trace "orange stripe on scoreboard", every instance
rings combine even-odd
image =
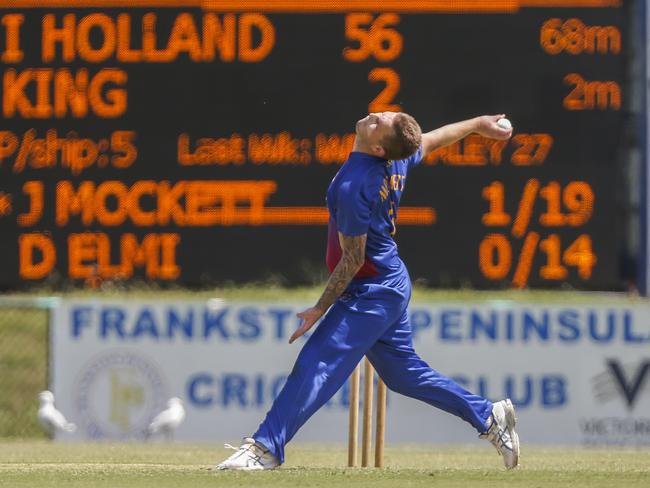
[[[362,11],[383,12],[406,12],[471,13],[515,13],[521,8],[531,7],[536,8],[556,7],[575,8],[599,8],[620,7],[623,0],[450,0],[8,0],[3,7],[15,9],[20,8],[148,8],[156,7],[179,8],[200,8],[228,12],[248,11],[313,13]]]
[[[295,12],[315,13],[334,12],[358,12],[362,11],[385,12],[435,12],[446,13],[477,12],[502,13],[515,12],[519,7],[519,0],[495,0],[491,1],[479,0],[349,0],[345,1],[337,0],[278,0],[274,1],[264,0],[240,0],[235,2],[227,0],[205,0],[203,6],[207,9],[223,11],[238,11]]]
[[[597,8],[622,7],[622,0],[519,0],[520,7],[549,8],[559,7],[570,8]]]
[[[323,225],[328,224],[329,214],[326,208],[320,207],[264,207],[260,221],[260,225]],[[436,221],[436,213],[435,209],[428,207],[403,207],[399,209],[398,220],[398,224],[404,225],[421,226],[433,225]]]
[[[105,8],[139,8],[137,7],[149,8],[157,7],[200,8],[205,3],[201,0],[7,0],[1,7],[14,9],[21,8],[96,8],[100,7]]]

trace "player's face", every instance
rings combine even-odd
[[[357,122],[356,127],[356,133],[364,142],[370,146],[377,145],[381,145],[382,140],[387,136],[393,133],[393,127],[392,125],[397,112],[381,112],[379,113],[372,113]]]

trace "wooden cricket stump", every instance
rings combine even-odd
[[[349,415],[348,448],[348,466],[352,467],[356,467],[357,463],[358,439],[359,388],[360,376],[360,366],[357,365],[350,378],[350,391],[349,398],[350,400]]]
[[[361,467],[369,467],[372,448],[373,400],[374,369],[366,357],[364,363],[364,390],[361,457]],[[360,372],[361,365],[359,363],[350,377],[350,399],[348,445],[348,467],[357,467],[359,414]],[[382,380],[378,377],[377,396],[377,409],[375,427],[375,443],[374,466],[381,468],[384,464],[384,445],[386,410],[386,386]]]

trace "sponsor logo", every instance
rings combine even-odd
[[[86,438],[95,439],[141,439],[145,437],[148,424],[155,415],[165,404],[167,393],[162,374],[154,362],[146,358],[142,354],[119,350],[114,350],[102,354],[92,359],[86,366],[75,384],[73,392],[76,407],[82,430]]]
[[[650,391],[650,358],[643,358],[639,361],[624,363],[616,359],[605,359],[605,370],[592,378],[593,393],[597,403],[603,406],[612,403],[611,407],[604,409],[609,411],[610,415],[585,418],[580,419],[579,424],[583,443],[589,445],[600,445],[645,446],[650,445],[650,417],[637,415],[647,413],[647,402],[641,401]],[[627,410],[627,415],[622,415],[622,404]],[[634,411],[639,411],[635,416]]]
[[[635,364],[621,364],[617,359],[608,359],[606,362],[607,369],[592,379],[595,397],[599,403],[606,403],[616,398],[621,398],[629,411],[633,410],[636,403],[641,395],[650,391],[648,378],[650,377],[650,359],[645,359]]]

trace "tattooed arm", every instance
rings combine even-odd
[[[288,343],[292,343],[310,329],[336,300],[347,287],[352,279],[363,265],[365,258],[366,234],[352,237],[345,236],[339,232],[339,240],[342,250],[342,255],[340,260],[332,272],[329,278],[325,289],[316,305],[296,315],[302,319],[302,325],[294,332]]]

